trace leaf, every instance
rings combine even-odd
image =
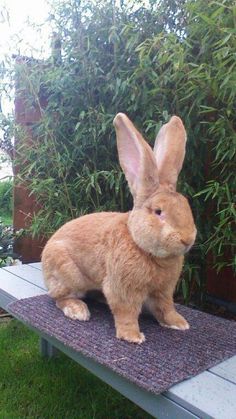
[[[188,299],[189,291],[187,281],[186,282],[185,278],[183,278],[181,283],[183,296],[185,301]]]

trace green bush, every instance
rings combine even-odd
[[[210,252],[218,270],[229,264],[235,270],[235,233],[233,229],[235,218],[235,188],[236,122],[235,116],[236,94],[235,29],[236,7],[230,0],[215,1],[211,0],[151,1],[144,7],[140,1],[122,1],[120,7],[115,7],[114,1],[93,2],[72,0],[64,2],[55,2],[51,15],[51,24],[54,31],[54,46],[52,57],[46,62],[30,61],[16,65],[18,93],[26,97],[28,108],[39,107],[41,114],[41,121],[33,126],[34,142],[30,145],[24,141],[26,134],[21,126],[18,130],[18,153],[21,164],[20,181],[25,183],[36,196],[41,209],[32,221],[32,233],[49,235],[67,220],[88,212],[106,210],[127,210],[133,204],[123,175],[118,165],[114,130],[112,126],[113,117],[119,111],[126,112],[152,144],[161,123],[165,122],[172,114],[180,114],[189,133],[186,160],[178,188],[189,197],[198,227],[198,243],[191,253],[183,276],[182,289],[185,298],[189,298],[196,285],[204,286],[206,252]]]
[[[3,181],[0,181],[0,213],[1,215],[6,213],[7,214],[11,213],[13,209],[13,184],[12,180],[7,180]]]
[[[11,265],[14,259],[15,258],[19,256],[13,253],[13,246],[15,238],[16,238],[19,233],[17,233],[14,231],[12,226],[5,226],[0,219],[0,267],[6,266],[7,265]]]

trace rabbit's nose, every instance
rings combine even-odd
[[[194,231],[195,232],[188,233],[190,234],[184,234],[186,235],[182,236],[181,240],[180,240],[183,245],[185,246],[187,252],[191,247],[192,247],[195,241],[197,232],[196,227]]]

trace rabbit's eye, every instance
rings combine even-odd
[[[155,212],[155,214],[160,215],[161,215],[162,211],[161,209],[156,209]]]

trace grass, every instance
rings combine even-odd
[[[12,321],[0,324],[0,418],[9,419],[23,419],[27,418],[38,419],[136,419],[150,419],[151,417],[121,395],[67,357],[62,354],[57,358],[47,360],[40,356],[37,336],[16,320]]]
[[[6,225],[12,225],[13,221],[13,215],[10,213],[0,213],[0,220],[2,220],[3,224]]]

